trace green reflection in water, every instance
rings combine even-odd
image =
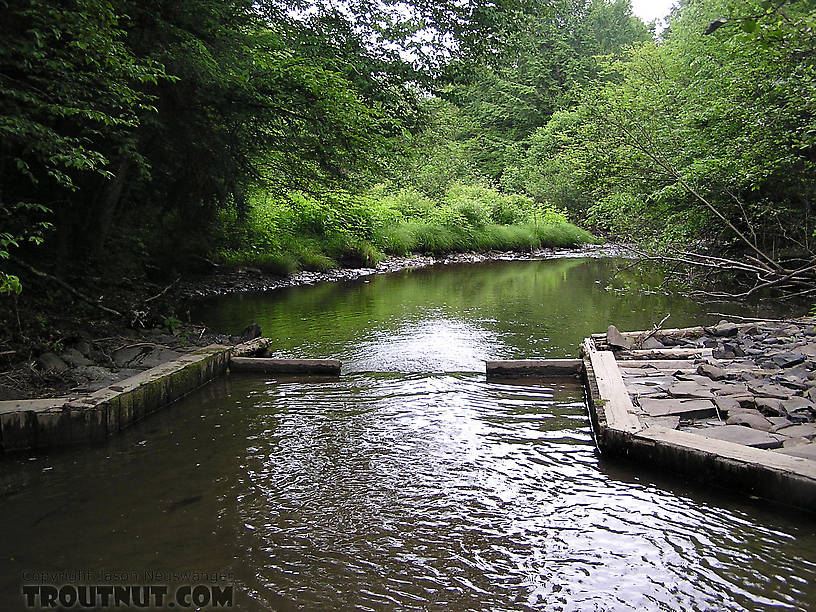
[[[605,330],[612,322],[622,330],[650,328],[667,314],[672,314],[666,325],[675,327],[714,322],[719,318],[705,314],[712,311],[754,316],[778,307],[726,303],[706,304],[681,296],[660,295],[634,289],[624,291],[606,290],[618,263],[611,259],[557,259],[544,261],[500,262],[436,267],[368,277],[362,280],[288,288],[263,294],[235,295],[206,300],[194,314],[195,318],[220,331],[238,334],[249,322],[258,321],[278,356],[305,357],[335,357],[345,360],[348,370],[446,371],[483,369],[482,359],[575,356],[581,340],[589,334]],[[635,276],[617,278],[637,284]]]

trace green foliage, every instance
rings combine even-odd
[[[388,254],[404,256],[414,252],[440,255],[448,253],[492,250],[533,249],[545,246],[570,246],[595,241],[591,235],[569,223],[563,214],[553,209],[539,205],[524,196],[507,195],[483,186],[457,184],[450,187],[441,199],[435,201],[410,188],[399,191],[379,183],[363,194],[331,193],[324,200],[297,191],[283,198],[271,198],[259,193],[253,200],[246,221],[239,222],[235,214],[221,214],[219,236],[231,246],[214,256],[227,265],[255,267],[269,273],[288,274],[300,269],[325,270],[338,266],[375,266]]]
[[[435,98],[426,101],[424,106],[431,118],[425,131],[408,139],[404,146],[410,151],[400,163],[394,163],[390,173],[400,185],[411,185],[432,197],[440,197],[449,186],[458,182],[499,184],[510,193],[524,191],[541,202],[572,210],[571,199],[567,194],[555,199],[536,191],[524,180],[515,180],[507,174],[517,174],[531,136],[558,111],[573,106],[580,100],[582,87],[603,78],[599,56],[622,53],[629,45],[651,39],[647,27],[632,15],[629,2],[624,0],[555,0],[533,14],[526,15],[514,30],[507,32],[501,55],[470,70],[465,70]]]
[[[161,329],[162,329],[171,335],[175,335],[177,331],[183,322],[174,315],[172,314],[164,317],[161,324]]]
[[[814,43],[812,35],[803,35],[802,26],[814,17],[804,2],[785,3],[786,20],[772,19],[766,3],[755,1],[700,0],[684,4],[674,13],[662,43],[647,42],[629,50],[624,57],[606,62],[606,80],[588,87],[579,106],[553,116],[547,126],[537,130],[510,184],[531,193],[536,199],[563,205],[563,197],[571,197],[589,212],[589,220],[599,229],[628,238],[655,240],[661,243],[688,243],[701,238],[717,239],[723,249],[733,242],[733,234],[711,209],[716,209],[761,247],[775,253],[781,244],[807,250],[813,229],[810,210],[816,187],[813,150],[816,145]],[[724,26],[704,35],[710,23],[725,14],[732,25],[738,16],[758,15],[756,32]]]

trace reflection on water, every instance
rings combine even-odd
[[[18,610],[19,574],[26,569],[92,568],[217,570],[233,573],[241,610],[334,609],[414,609],[673,610],[807,610],[816,596],[816,535],[813,520],[682,485],[681,481],[644,481],[626,466],[598,463],[579,387],[574,382],[491,384],[478,374],[355,374],[330,382],[265,381],[246,376],[219,382],[101,447],[4,462],[2,467],[15,475],[7,481],[3,506],[0,610]]]
[[[236,609],[252,611],[301,609],[596,610],[809,610],[816,599],[816,522],[814,518],[645,471],[643,466],[604,462],[596,455],[581,390],[575,381],[486,382],[483,374],[449,372],[482,369],[483,358],[570,355],[585,334],[616,321],[622,328],[641,328],[671,312],[674,324],[692,323],[707,307],[689,301],[634,294],[615,296],[597,288],[611,272],[609,261],[564,260],[420,271],[358,283],[320,286],[207,303],[209,325],[235,331],[257,318],[281,354],[343,357],[350,373],[339,379],[301,381],[236,375],[216,382],[100,446],[0,461],[0,610],[21,610],[22,572],[66,570],[202,570],[229,573],[238,593]]]
[[[608,259],[557,259],[544,261],[496,262],[404,271],[396,274],[371,276],[363,281],[290,288],[269,293],[220,297],[204,301],[192,315],[213,329],[236,334],[253,321],[259,322],[266,337],[272,338],[275,357],[341,358],[347,371],[389,371],[412,372],[445,371],[483,371],[483,360],[576,356],[579,343],[590,333],[605,330],[612,322],[622,330],[650,328],[670,313],[667,326],[695,325],[720,319],[706,312],[729,312],[747,316],[766,313],[760,307],[741,304],[706,304],[682,297],[605,290],[615,272],[617,263]]]

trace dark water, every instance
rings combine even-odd
[[[145,577],[146,570],[223,572],[236,591],[236,610],[336,609],[563,610],[810,610],[816,601],[816,519],[772,505],[656,474],[646,467],[602,460],[596,455],[580,389],[573,381],[486,382],[482,374],[449,372],[480,369],[486,357],[567,356],[584,335],[613,321],[624,327],[643,327],[671,312],[675,325],[696,322],[711,306],[635,293],[608,294],[594,282],[609,274],[610,261],[563,260],[421,271],[350,284],[299,288],[262,297],[234,298],[206,304],[209,324],[233,330],[257,319],[283,354],[344,357],[349,373],[338,380],[304,382],[233,376],[215,383],[99,447],[0,462],[4,495],[0,499],[0,610],[24,609],[19,587],[36,572],[87,571],[100,583],[99,570],[115,570],[139,584],[182,584],[186,579]]]

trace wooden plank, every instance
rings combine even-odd
[[[553,377],[579,377],[583,368],[583,362],[579,359],[546,359],[544,360],[499,360],[486,362],[486,373],[489,378],[496,377],[525,377],[530,376]]]
[[[590,360],[597,384],[600,396],[604,403],[603,407],[608,427],[622,431],[635,432],[641,429],[639,421],[634,412],[634,407],[612,352],[594,350],[594,345],[590,347],[588,342],[585,351]]]
[[[682,338],[695,338],[704,335],[705,331],[702,326],[697,326],[686,328],[671,328],[658,330],[654,333],[650,330],[628,331],[620,331],[623,336],[635,339],[648,334],[657,339],[669,337]],[[606,333],[600,333],[592,334],[592,339],[597,340],[606,341]]]
[[[230,360],[230,370],[237,372],[253,372],[273,374],[318,375],[339,376],[342,364],[340,360],[326,359],[282,359],[235,357]]]
[[[624,331],[619,332],[625,337],[635,339],[643,336],[650,335],[656,339],[667,338],[696,338],[706,334],[704,326],[694,326],[693,327],[660,329],[652,333],[652,330]],[[756,326],[758,322],[748,322],[746,323],[737,323],[735,324],[738,329],[745,329]],[[593,340],[598,340],[604,343],[606,342],[606,332],[602,333],[596,333],[591,335]],[[715,324],[709,327],[717,326]]]

